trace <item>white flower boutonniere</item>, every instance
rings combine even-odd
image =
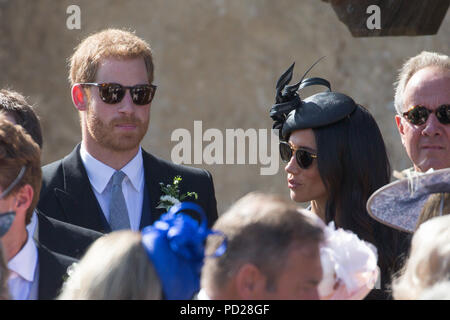
[[[63,276],[63,282],[66,282],[73,274],[78,263],[76,262],[72,263],[67,269],[66,272]]]
[[[161,190],[163,194],[160,198],[160,202],[156,208],[162,208],[168,211],[172,206],[181,202],[185,200],[186,198],[191,197],[198,199],[198,196],[196,192],[188,192],[180,196],[179,185],[182,180],[181,176],[175,176],[172,185],[168,184],[164,186],[164,183],[160,182]]]

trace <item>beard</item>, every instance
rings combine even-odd
[[[149,121],[148,117],[146,121],[142,121],[133,115],[129,116],[124,116],[114,119],[108,123],[106,123],[98,117],[98,115],[88,109],[86,122],[88,131],[91,137],[101,146],[110,150],[118,152],[131,150],[139,146],[148,129]],[[128,132],[117,132],[116,126],[123,124],[131,124],[137,127],[135,130]]]

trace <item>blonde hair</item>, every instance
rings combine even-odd
[[[127,230],[113,232],[96,240],[76,266],[64,286],[61,294],[57,299],[64,300],[139,300],[144,299],[153,300],[162,299],[162,287],[154,267],[149,258],[141,242],[142,238],[140,233]]]
[[[430,219],[438,216],[443,215],[450,214],[450,193],[439,193],[430,195],[423,208],[421,212],[416,226],[416,231],[421,224]]]
[[[413,237],[410,256],[400,274],[393,282],[392,286],[393,290],[393,297],[398,300],[413,300],[418,299],[425,290],[440,282],[450,280],[450,214],[445,216],[437,217],[431,219],[422,224],[415,233]]]
[[[126,59],[143,58],[146,65],[148,80],[152,84],[154,67],[151,48],[147,42],[128,31],[117,29],[107,29],[91,35],[86,38],[75,48],[75,52],[70,59],[70,65],[69,80],[71,84],[87,82],[94,82],[99,65],[102,59],[109,58]]]
[[[4,252],[3,247],[1,241],[0,242],[0,300],[6,300],[10,298],[9,293],[7,279],[8,281],[9,271],[7,265],[6,260],[4,256]]]
[[[278,196],[256,192],[252,192],[237,201],[227,212],[220,216],[214,225],[212,230],[220,230],[227,238],[227,248],[224,254],[216,258],[206,258],[201,277],[201,286],[211,292],[220,292],[244,263],[251,263],[260,269],[268,279],[268,287],[274,288],[281,268],[294,243],[305,246],[319,244],[323,239],[323,232],[313,219],[299,212],[297,207],[292,202],[284,200]],[[223,238],[215,236],[207,238],[206,253],[211,254],[218,246]]]
[[[404,64],[400,70],[397,81],[394,83],[395,89],[395,109],[400,116],[403,112],[402,109],[404,101],[403,100],[403,94],[405,89],[408,82],[415,73],[420,70],[427,67],[437,67],[446,70],[444,69],[450,70],[450,59],[448,55],[432,52],[423,51],[419,54],[407,60]]]
[[[450,280],[442,282],[440,282],[430,288],[426,289],[420,296],[420,300],[450,300]]]

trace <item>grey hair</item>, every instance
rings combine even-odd
[[[446,69],[450,70],[450,59],[448,55],[442,54],[435,52],[430,52],[424,51],[419,54],[413,57],[408,59],[404,64],[400,70],[397,81],[394,83],[395,89],[395,106],[396,112],[400,115],[402,114],[403,98],[403,94],[405,89],[408,82],[415,73],[423,68],[430,67],[434,66],[442,69]]]
[[[157,300],[162,298],[162,288],[159,278],[153,265],[150,261],[144,247],[141,242],[142,238],[140,233],[129,230],[114,231],[98,239],[94,242],[80,261],[72,270],[68,279],[63,286],[62,292],[57,299],[62,300]]]
[[[403,268],[393,281],[392,286],[394,300],[417,300],[426,290],[439,283],[450,279],[450,214],[433,218],[420,225],[420,226],[414,234],[412,241],[410,256]]]

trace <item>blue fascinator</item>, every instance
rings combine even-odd
[[[205,241],[208,236],[212,234],[222,234],[219,232],[208,229],[206,214],[200,206],[191,202],[181,202],[171,207],[169,211],[161,216],[153,225],[147,227],[142,230],[142,242],[150,259],[153,264],[160,279],[162,286],[164,298],[168,300],[186,300],[191,299],[194,294],[200,290],[200,275],[205,256]],[[222,243],[212,256],[220,256],[226,251],[226,240]],[[189,210],[196,212],[202,217],[200,223],[183,211]]]

